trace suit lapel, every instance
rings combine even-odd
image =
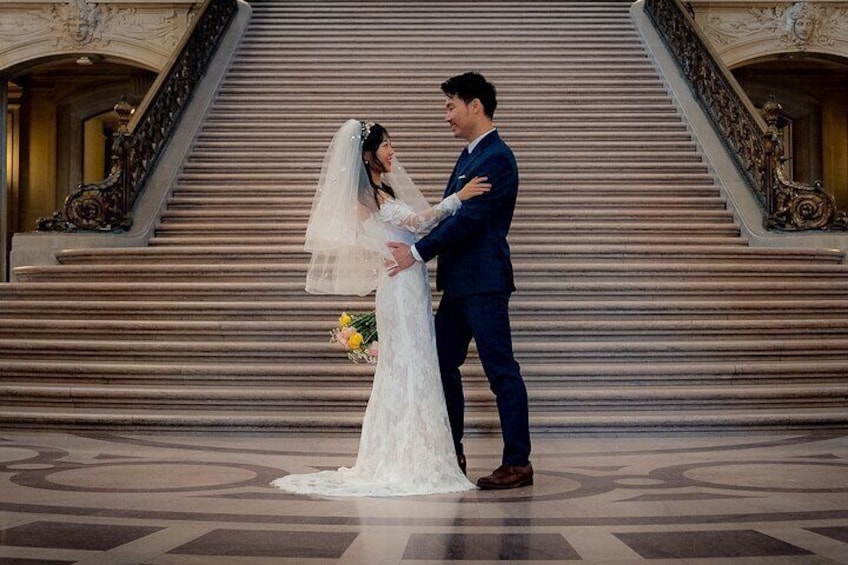
[[[483,138],[469,157],[466,150],[464,150],[457,161],[445,191],[444,197],[446,197],[461,189],[472,178],[468,173],[473,170],[474,165],[481,159],[491,145],[500,139],[497,130]]]

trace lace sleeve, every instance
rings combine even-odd
[[[454,214],[461,207],[462,203],[457,195],[453,194],[432,207],[417,213],[405,204],[391,199],[384,202],[381,206],[379,212],[379,218],[384,221],[399,228],[421,235],[426,234],[441,221],[445,218]]]

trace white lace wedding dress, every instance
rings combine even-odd
[[[370,398],[365,412],[357,458],[354,467],[308,474],[288,475],[271,482],[273,486],[295,493],[329,496],[398,496],[458,492],[476,488],[463,474],[458,466],[447,414],[438,365],[427,264],[419,263],[391,278],[384,271],[380,276],[376,294],[376,307],[380,349]],[[402,202],[388,199],[364,226],[367,236],[383,247],[387,241],[413,242],[461,205],[458,197],[452,195],[430,209],[417,213]]]

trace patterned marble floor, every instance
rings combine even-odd
[[[789,565],[848,564],[848,435],[766,435],[634,437],[536,437],[534,445],[535,486],[517,490],[389,499],[323,499],[292,496],[267,486],[272,479],[287,473],[351,465],[358,441],[353,437],[197,434],[59,433],[14,431],[0,434],[0,565],[124,565],[409,564],[514,562],[526,565],[543,563],[695,565],[748,564]],[[469,476],[474,480],[498,464],[499,441],[489,436],[468,440]]]

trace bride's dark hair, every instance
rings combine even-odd
[[[375,183],[369,171],[374,170],[383,173],[387,172],[385,165],[377,156],[377,151],[382,143],[390,138],[388,132],[381,124],[371,123],[369,132],[362,141],[362,155],[367,179],[367,183],[360,183],[358,199],[365,204],[371,204],[371,200],[379,207],[378,193],[382,192],[394,199],[396,196],[393,188],[384,182],[379,186]]]

